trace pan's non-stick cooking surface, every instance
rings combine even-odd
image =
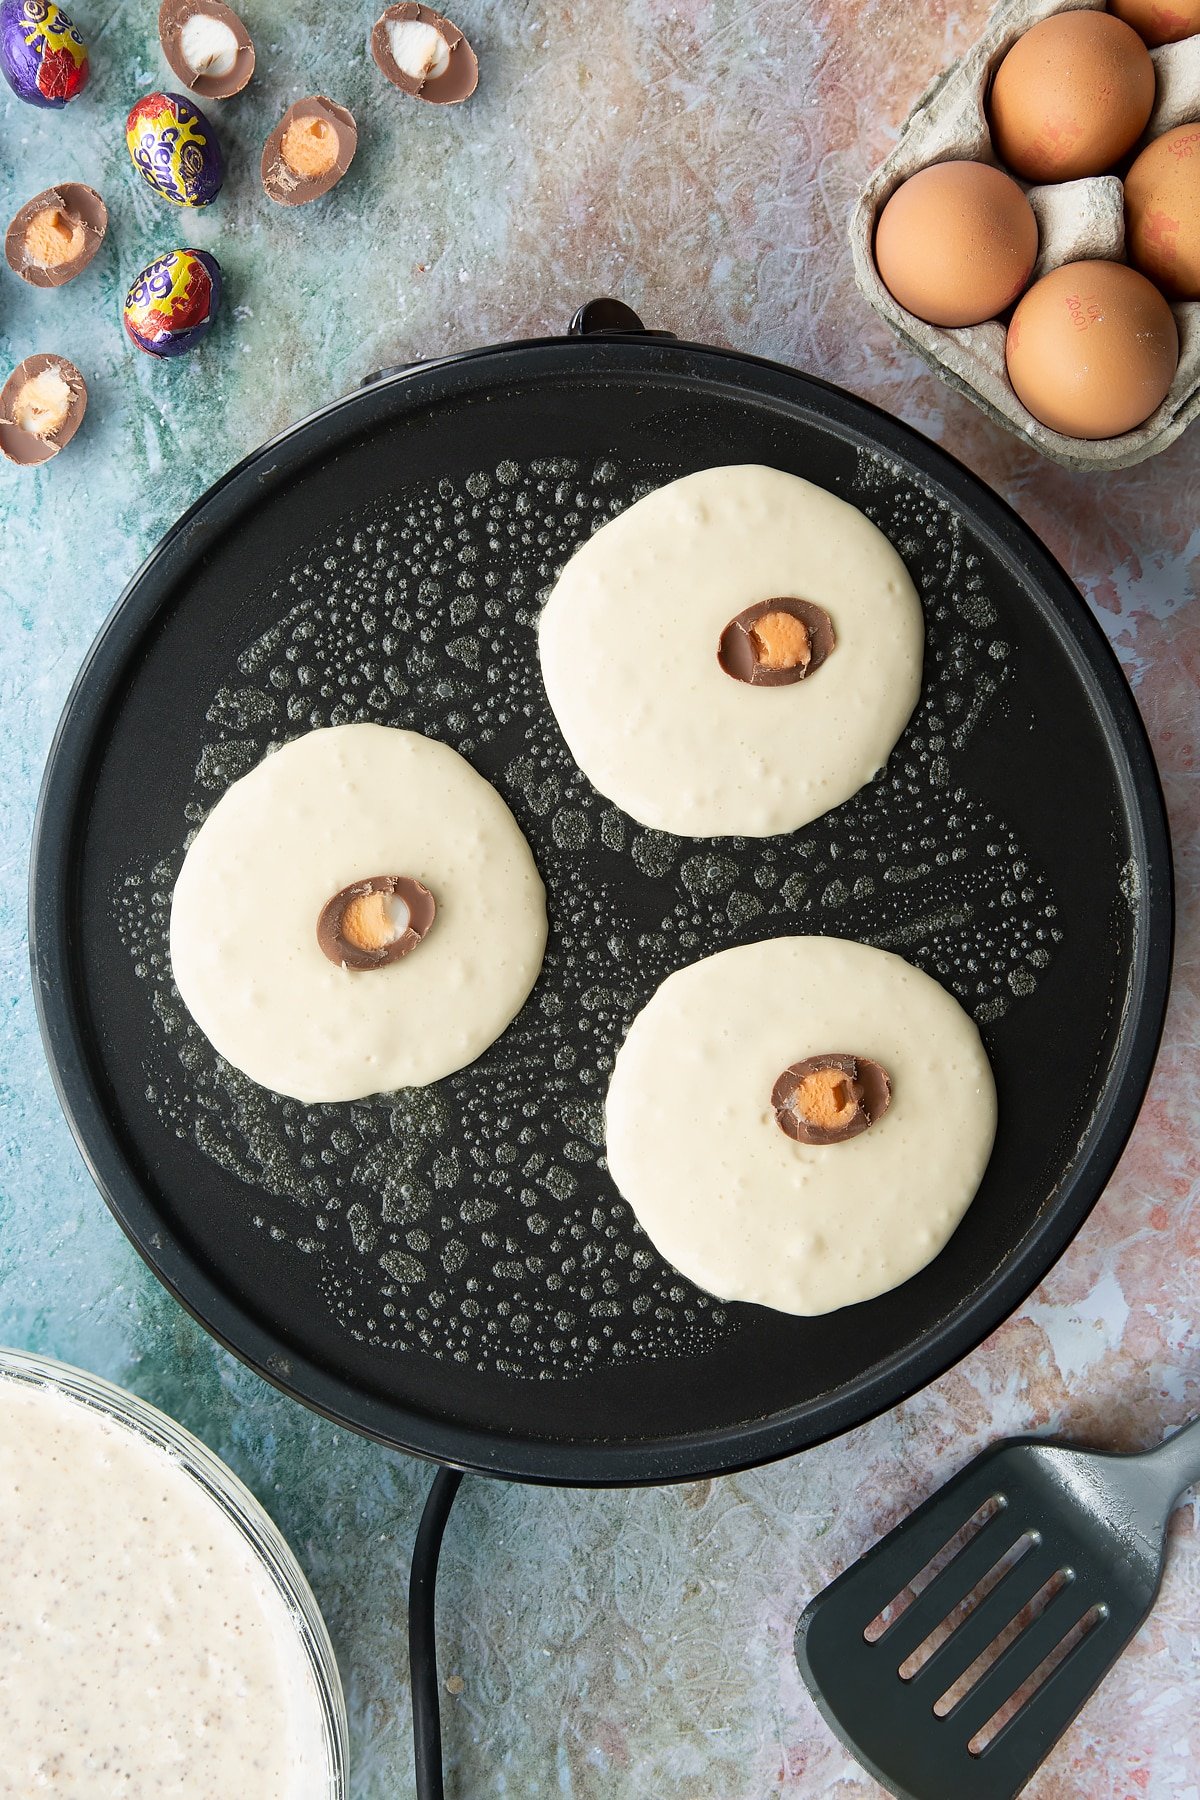
[[[161,1278],[215,1333],[278,1385],[341,1420],[416,1451],[524,1478],[605,1482],[668,1479],[742,1465],[816,1441],[910,1392],[975,1343],[1023,1297],[1076,1230],[1110,1173],[1148,1080],[1165,998],[1170,952],[1170,861],[1154,770],[1128,689],[1074,589],[1018,521],[951,460],[860,402],[773,366],[673,343],[617,339],[514,346],[422,368],[341,402],[249,460],[190,513],[133,582],[82,671],[51,756],[35,849],[34,961],[46,1039],[68,1115],[110,1206]],[[631,1019],[670,970],[731,944],[794,931],[834,932],[898,950],[951,989],[980,1023],[998,1080],[1000,1132],[982,1190],[946,1252],[898,1292],[810,1321],[712,1300],[661,1262],[614,1190],[603,1161],[602,1106],[612,1059]],[[648,488],[708,464],[759,460],[817,481],[863,509],[895,542],[922,593],[929,628],[924,696],[884,775],[849,804],[799,834],[772,840],[684,840],[642,829],[598,796],[574,766],[545,703],[535,652],[539,601],[574,547]],[[519,1021],[478,1063],[444,1084],[349,1105],[308,1108],[260,1090],[219,1061],[177,1000],[167,954],[168,901],[189,834],[226,786],[282,739],[355,718],[422,729],[454,745],[497,785],[528,836],[550,892],[551,937],[543,973]]]

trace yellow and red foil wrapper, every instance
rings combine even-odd
[[[219,263],[209,253],[192,249],[176,249],[156,259],[137,276],[126,297],[122,315],[125,331],[137,348],[159,358],[179,356],[194,348],[209,331],[220,302],[221,274]]]
[[[182,95],[158,92],[141,98],[132,108],[126,122],[126,143],[134,165],[150,187],[166,200],[181,207],[198,208],[209,205],[219,193],[223,179],[223,159],[216,133],[204,114]]]
[[[90,72],[88,50],[80,33],[66,13],[51,0],[0,0],[0,67],[13,91],[25,102],[43,108],[61,109],[84,88]]]

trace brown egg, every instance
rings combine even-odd
[[[1109,11],[1134,29],[1149,47],[1156,47],[1200,33],[1200,0],[1109,0]]]
[[[1032,209],[1018,185],[1000,170],[974,161],[958,161],[935,164],[910,177],[890,197],[877,222],[874,253],[881,278],[895,299],[918,318],[943,327],[965,327],[993,317],[1011,305],[1027,284],[1038,249],[1038,228]]]
[[[1200,122],[1178,126],[1153,142],[1135,159],[1124,181],[1127,253],[1131,262],[1174,299],[1200,299]]]
[[[1006,349],[1008,375],[1018,397],[1038,421],[1065,435],[1089,440],[1117,436],[1141,424],[1159,406],[1168,392],[1178,361],[1178,338],[1174,318],[1165,299],[1143,275],[1123,264],[1096,260],[1066,264],[1040,279],[1019,302],[1009,327]]]
[[[1019,176],[1033,183],[1066,181],[1105,172],[1132,148],[1147,124],[1155,97],[1155,71],[1145,44],[1128,25],[1104,12],[1072,11],[1051,15],[1020,36],[996,70],[988,105],[993,145],[1000,160]]]

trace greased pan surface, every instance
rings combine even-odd
[[[456,357],[382,380],[307,420],[233,470],[166,537],[119,601],[78,676],[47,765],[33,855],[30,938],[47,1053],[75,1136],[113,1212],[163,1283],[222,1341],[284,1390],[344,1423],[417,1453],[521,1479],[594,1483],[668,1481],[747,1466],[845,1430],[933,1378],[1001,1321],[1054,1262],[1098,1197],[1129,1133],[1150,1075],[1168,989],[1172,922],[1170,856],[1160,792],[1142,725],[1113,655],[1069,580],[1017,518],[951,458],[859,400],[783,368],[695,345],[617,337],[518,344]],[[828,931],[896,949],[949,986],[980,1022],[999,1085],[1000,1134],[981,1192],[944,1254],[897,1292],[821,1319],[796,1319],[703,1296],[658,1259],[615,1192],[603,1164],[602,1103],[612,1059],[631,1018],[670,970],[727,945],[795,931]],[[535,651],[540,599],[574,546],[645,490],[702,466],[759,460],[814,480],[865,510],[904,555],[927,609],[926,679],[920,707],[882,777],[846,806],[787,839],[702,841],[643,831],[597,796],[572,764],[544,698]],[[219,1062],[174,995],[165,946],[170,893],[188,835],[230,781],[288,736],[355,717],[424,730],[450,743],[496,784],[528,836],[548,888],[552,931],[543,973],[523,1014],[478,1064],[433,1089],[314,1109],[264,1093]]]

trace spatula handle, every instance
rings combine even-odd
[[[1161,1472],[1165,1487],[1169,1480],[1173,1498],[1177,1498],[1187,1487],[1200,1482],[1200,1419],[1196,1419],[1169,1438],[1151,1454],[1157,1472]]]

